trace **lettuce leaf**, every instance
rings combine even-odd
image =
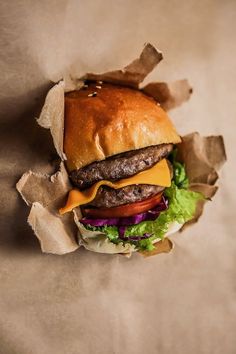
[[[119,239],[119,235],[117,226],[108,226],[96,227],[89,225],[84,225],[85,228],[92,231],[101,231],[101,232],[106,234],[106,235],[110,240],[110,241],[114,243],[118,243],[122,241]]]
[[[118,228],[115,226],[93,227],[85,226],[91,230],[99,230],[107,235],[111,242],[117,243],[120,242],[127,242],[135,244],[136,248],[139,250],[150,250],[154,249],[152,242],[157,239],[163,239],[170,225],[174,222],[182,224],[192,219],[195,213],[197,202],[205,198],[202,194],[188,190],[189,182],[186,173],[184,165],[179,162],[175,161],[175,151],[171,156],[173,167],[173,179],[170,187],[166,188],[164,194],[168,201],[169,206],[168,209],[160,213],[156,220],[152,221],[145,221],[135,225],[127,227],[125,232],[125,236],[133,236],[142,235],[146,233],[151,233],[152,235],[150,238],[141,240],[137,242],[131,242],[130,240],[124,241],[119,238]]]
[[[165,195],[169,202],[169,206],[167,210],[160,213],[159,217],[155,221],[151,221],[141,222],[140,224],[128,227],[125,233],[125,236],[138,235],[145,233],[150,233],[154,234],[153,239],[158,238],[163,239],[164,235],[168,231],[169,225],[175,222],[182,224],[192,219],[194,215],[196,208],[197,201],[203,199],[203,196],[199,193],[193,192],[186,189],[180,188],[179,189],[173,180],[170,187],[165,189]]]

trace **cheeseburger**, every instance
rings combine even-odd
[[[194,216],[197,201],[203,197],[199,194],[188,190],[188,180],[183,165],[176,161],[177,147],[181,140],[167,114],[156,101],[139,90],[126,87],[99,82],[88,82],[80,90],[70,92],[65,95],[65,112],[64,151],[67,157],[66,165],[73,188],[69,193],[66,205],[60,209],[61,215],[76,208],[80,207],[82,215],[80,222],[86,229],[101,232],[113,243],[129,243],[135,246],[135,250],[153,250],[155,242],[160,241],[173,228],[179,228]]]

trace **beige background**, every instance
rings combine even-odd
[[[221,354],[232,354],[236,352],[236,284],[235,173],[236,59],[236,43],[235,38],[236,24],[236,1],[222,1],[163,1],[148,0],[144,1],[67,1],[61,0],[21,1],[1,1],[1,49],[0,53],[1,91],[1,135],[0,139],[1,165],[0,302],[0,354],[72,354],[76,353],[175,354]],[[173,254],[144,259],[136,255],[129,260],[123,257],[94,254],[83,250],[64,256],[57,256],[41,254],[38,243],[26,222],[28,210],[14,189],[14,185],[22,173],[29,168],[39,170],[55,157],[49,133],[38,127],[33,119],[52,81],[59,79],[68,66],[79,60],[78,72],[107,70],[123,66],[138,55],[146,41],[162,49],[165,59],[148,79],[171,80],[188,77],[194,88],[194,94],[190,102],[170,113],[181,134],[196,130],[204,134],[224,134],[228,160],[221,174],[220,189],[213,202],[207,205],[203,217],[197,225],[174,237],[176,245]]]

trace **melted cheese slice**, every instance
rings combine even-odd
[[[162,160],[149,169],[141,172],[133,176],[114,182],[109,181],[105,180],[99,181],[89,188],[83,191],[76,189],[72,189],[69,193],[68,199],[65,206],[59,210],[60,215],[70,211],[74,208],[81,205],[86,204],[92,201],[95,197],[100,186],[105,185],[117,189],[125,187],[129,185],[140,184],[145,184],[156,185],[165,187],[169,187],[171,185],[171,181],[170,172],[166,159],[162,159]]]

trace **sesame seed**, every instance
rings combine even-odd
[[[100,85],[103,84],[103,81],[98,81],[98,82]]]
[[[101,89],[103,87],[101,86],[96,86],[96,88]]]
[[[87,88],[89,86],[86,84],[84,84],[83,87]]]
[[[160,106],[160,104],[161,103],[157,102],[157,105]]]
[[[96,97],[97,96],[97,92],[93,92],[93,93],[88,94],[88,97]]]

